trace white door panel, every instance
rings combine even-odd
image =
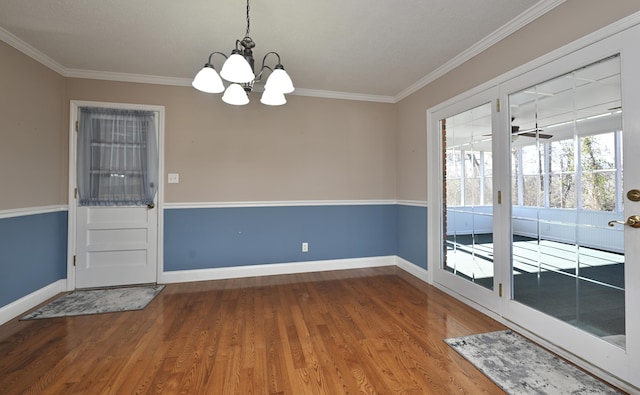
[[[82,288],[156,282],[156,262],[157,238],[155,230],[157,226],[156,209],[149,209],[145,207],[81,207],[77,207],[77,231],[76,288]]]
[[[158,269],[158,218],[157,197],[151,208],[145,205],[137,206],[85,206],[78,204],[78,200],[74,198],[75,226],[75,253],[74,288],[90,288],[149,283],[157,283]],[[155,133],[159,141],[160,113],[154,108],[156,115]],[[109,108],[138,109],[148,110],[139,106],[109,105]],[[72,147],[77,147],[77,134],[73,133]],[[80,106],[74,113],[73,125],[79,116]],[[75,168],[72,175],[79,174],[83,169]],[[92,103],[91,107],[99,107]]]

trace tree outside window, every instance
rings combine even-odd
[[[577,204],[575,155],[573,139],[557,141],[548,144],[548,150],[549,166],[548,170],[549,178],[548,184],[549,196],[549,207],[554,208],[576,208]]]
[[[577,140],[569,139],[523,146],[512,151],[512,191],[512,200],[514,204],[532,207],[541,207],[571,209],[581,208],[585,210],[614,212],[621,209],[616,203],[621,187],[618,180],[622,178],[622,171],[615,163],[621,163],[621,147],[616,146],[617,136],[622,132],[607,132],[600,134],[579,137]],[[578,150],[576,155],[576,141]]]
[[[581,154],[582,180],[582,207],[587,210],[606,211],[616,211],[616,184],[615,151],[615,133],[610,133],[584,137],[580,138]]]

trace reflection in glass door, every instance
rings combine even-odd
[[[489,289],[493,289],[494,270],[493,255],[493,171],[492,148],[492,124],[491,103],[482,105],[439,121],[442,134],[443,164],[443,257],[442,268],[447,271]]]
[[[624,229],[611,220],[623,221],[622,192],[622,115],[620,69],[620,58],[615,56],[509,95],[511,126],[512,202],[512,277],[513,299],[604,339],[623,348],[625,343]]]

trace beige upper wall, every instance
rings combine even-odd
[[[158,105],[165,106],[165,182],[167,173],[180,173],[180,184],[165,184],[165,201],[171,203],[198,202],[279,201],[308,200],[395,200],[395,107],[389,104],[314,98],[289,95],[287,105],[279,107],[270,107],[259,104],[259,93],[252,94],[250,105],[239,107],[226,105],[220,99],[220,95],[207,95],[192,88],[78,79],[68,79],[67,99]]]
[[[281,201],[302,200],[395,200],[395,107],[389,104],[289,96],[289,103],[282,107],[270,107],[259,104],[259,94],[253,94],[251,105],[235,107],[224,104],[218,95],[206,95],[192,88],[65,78],[4,43],[0,42],[0,169],[0,210],[63,204],[67,203],[69,100],[80,100],[158,105],[165,106],[165,172],[180,173],[180,184],[165,184],[165,201],[174,203],[193,202]]]
[[[427,139],[426,110],[541,56],[640,10],[640,0],[626,0],[604,1],[598,0],[568,0],[561,5],[465,63],[447,74],[431,83],[397,104],[397,199],[427,201]]]
[[[66,204],[66,162],[67,128],[65,124],[65,81],[63,77],[6,44],[0,41],[0,210]]]
[[[307,200],[427,200],[426,109],[639,10],[640,2],[633,0],[618,0],[614,3],[595,0],[567,0],[564,4],[402,101],[397,105],[291,96],[286,106],[273,108],[260,105],[255,94],[249,106],[235,108],[221,103],[218,97],[202,94],[190,88],[64,78],[0,41],[0,169],[0,210],[67,203],[68,101],[72,99],[162,105],[166,107],[165,172],[180,173],[181,184],[166,184],[165,202],[205,202]]]

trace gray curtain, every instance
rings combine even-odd
[[[158,153],[154,112],[148,111],[112,109],[103,108],[81,107],[80,112],[78,135],[78,147],[77,164],[79,204],[85,206],[116,206],[147,205],[154,202],[158,181]]]

